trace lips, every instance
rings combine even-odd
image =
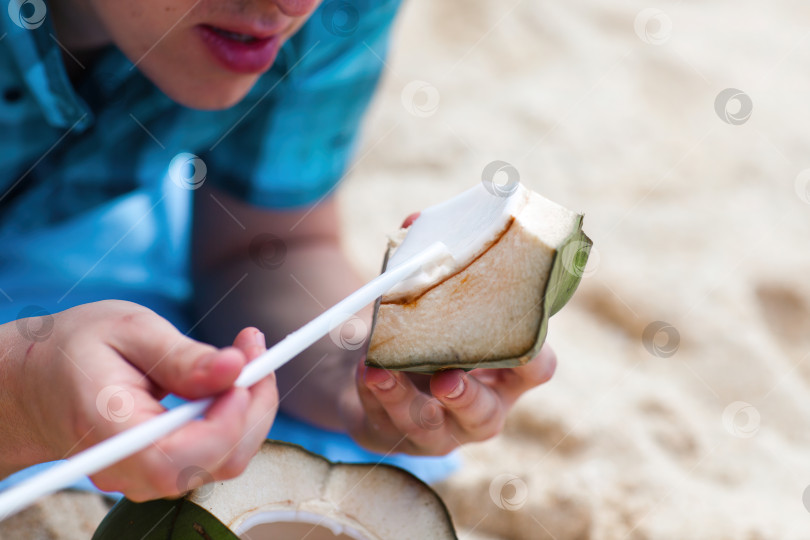
[[[281,46],[281,36],[279,32],[269,32],[252,29],[246,32],[239,29],[221,27],[209,25],[198,25],[196,29],[206,47],[217,62],[228,70],[237,73],[260,73],[266,71],[273,63]]]

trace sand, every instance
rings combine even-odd
[[[364,149],[341,195],[349,237],[348,248],[368,277],[379,267],[379,250],[372,249],[406,214],[441,200],[477,182],[485,165],[496,158],[514,164],[526,184],[557,202],[586,213],[585,226],[597,249],[573,303],[551,320],[549,339],[559,357],[558,373],[550,383],[526,395],[513,410],[502,437],[465,448],[466,467],[439,487],[464,538],[517,539],[810,539],[810,515],[802,497],[810,482],[810,180],[808,149],[810,37],[810,5],[781,1],[762,6],[729,2],[657,2],[652,12],[645,2],[511,2],[411,0],[399,23],[389,74],[368,123]]]
[[[109,509],[111,504],[97,494],[66,490],[43,498],[14,516],[0,522],[0,540],[86,540],[91,538],[98,525]]]
[[[810,478],[810,185],[808,142],[810,79],[810,5],[797,2],[659,2],[623,1],[576,0],[561,2],[458,0],[410,0],[399,22],[389,72],[368,119],[362,149],[340,196],[347,233],[346,248],[366,278],[379,271],[386,233],[395,229],[406,215],[475,184],[486,164],[497,158],[514,164],[526,184],[557,202],[586,213],[585,228],[597,246],[589,270],[571,304],[551,321],[549,339],[560,359],[555,379],[519,400],[501,437],[463,448],[466,467],[439,487],[464,538],[585,540],[700,539],[788,540],[810,538],[810,515],[802,499]],[[745,94],[716,108],[717,96],[730,87]]]

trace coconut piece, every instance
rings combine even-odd
[[[309,539],[392,540],[407,539],[444,540],[457,538],[445,505],[431,488],[409,473],[394,466],[375,464],[335,464],[296,445],[275,441],[266,441],[243,473],[235,479],[206,485],[192,491],[185,498],[173,500],[164,499],[137,504],[124,499],[113,508],[98,528],[92,540],[181,540],[206,538],[212,540],[262,540],[266,538],[297,538],[305,536]]]
[[[489,213],[480,217],[486,226],[480,235],[466,235],[475,239],[461,255],[447,261],[434,273],[422,272],[381,297],[375,307],[373,327],[366,364],[387,369],[428,372],[452,368],[470,369],[520,366],[532,359],[542,346],[547,332],[548,319],[570,299],[581,278],[592,242],[581,230],[583,216],[567,209],[518,184],[507,196],[478,186],[459,196],[464,202],[454,211],[448,211],[445,203],[424,211],[408,230],[402,230],[391,238],[383,270],[417,251],[424,238],[451,234],[458,222],[469,227],[470,216],[460,216],[465,204],[471,213],[482,207]],[[504,200],[492,205],[493,196]]]

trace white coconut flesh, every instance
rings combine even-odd
[[[480,235],[468,235],[463,249],[455,249],[453,259],[446,261],[434,272],[423,272],[382,296],[377,306],[367,359],[369,365],[387,368],[430,372],[447,368],[512,367],[529,361],[544,341],[548,318],[571,296],[581,276],[557,255],[570,245],[582,251],[582,258],[586,259],[591,242],[581,231],[582,215],[567,209],[519,185],[509,198],[499,198],[481,187],[474,188],[458,197],[460,203],[448,211],[448,203],[426,210],[409,229],[403,229],[390,243],[386,267],[398,264],[434,238],[461,236],[466,233],[458,228],[479,226]],[[465,207],[474,214],[477,220],[464,213]]]
[[[203,538],[211,540],[270,540],[300,538],[311,540],[455,540],[456,536],[446,507],[433,490],[407,471],[383,464],[335,464],[296,445],[275,441],[266,441],[241,475],[228,481],[205,484],[181,499],[160,499],[139,504],[123,499],[107,515],[95,533],[94,540],[189,540]]]
[[[334,464],[297,446],[277,443],[266,443],[242,475],[233,480],[215,484],[213,489],[194,490],[187,499],[207,510],[243,540],[263,540],[267,538],[297,538],[296,533],[302,531],[308,539],[392,540],[413,538],[443,540],[456,538],[444,504],[429,487],[408,473],[396,468],[372,464],[366,465]]]
[[[500,236],[509,225],[512,218],[528,201],[529,191],[518,183],[513,189],[501,195],[490,193],[481,184],[446,201],[423,210],[409,229],[401,229],[392,240],[392,245],[396,247],[387,262],[389,268],[394,267],[424,250],[436,241],[442,241],[449,249],[448,255],[409,278],[392,287],[384,297],[389,301],[400,301],[420,294],[467,266]]]

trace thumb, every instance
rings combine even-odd
[[[196,399],[213,395],[230,389],[247,361],[244,353],[233,347],[219,349],[192,339],[182,334],[168,321],[153,313],[139,313],[124,317],[123,323],[115,326],[110,345],[130,363],[141,371],[161,389],[187,399]]]

